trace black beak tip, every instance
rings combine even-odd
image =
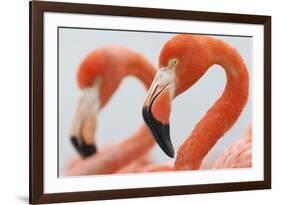
[[[174,149],[171,141],[170,136],[169,124],[164,124],[155,119],[151,111],[150,107],[146,106],[144,106],[142,111],[143,117],[144,120],[151,132],[158,144],[161,148],[169,157],[174,158]]]
[[[76,137],[71,137],[71,140],[72,144],[82,157],[85,158],[95,154],[97,151],[96,145],[92,144],[86,144],[82,138],[79,138],[79,139]]]
[[[171,158],[174,158],[175,153],[174,150],[173,146],[170,140],[167,140],[171,138],[169,136],[169,138],[165,138],[168,139],[162,144],[164,145],[160,145],[160,146],[165,153],[167,155]]]
[[[165,152],[170,158],[174,158],[175,153],[173,147],[170,148],[166,151]]]

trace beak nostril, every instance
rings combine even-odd
[[[71,139],[71,141],[72,143],[75,148],[83,158],[85,158],[95,154],[97,151],[96,145],[92,144],[86,144],[82,138],[80,138],[72,136]]]

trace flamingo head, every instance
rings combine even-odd
[[[82,157],[87,157],[96,153],[97,151],[95,140],[96,122],[96,116],[101,108],[106,105],[115,89],[116,89],[121,81],[121,74],[123,73],[117,71],[118,64],[111,55],[108,48],[101,48],[90,53],[80,64],[77,74],[77,79],[80,90],[80,95],[78,99],[71,128],[71,142]]]
[[[184,34],[180,35],[177,35],[167,42],[162,49],[159,59],[159,69],[149,89],[143,108],[143,118],[159,145],[166,154],[171,157],[174,157],[174,149],[170,139],[169,118],[171,111],[172,100],[178,95],[189,88],[198,81],[210,65],[209,57],[210,55],[204,43],[206,37],[196,36]]]

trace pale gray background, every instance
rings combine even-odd
[[[141,53],[147,57],[154,65],[158,65],[158,56],[161,49],[165,42],[176,34],[139,32],[115,31],[59,28],[59,33],[59,140],[59,174],[63,175],[66,164],[76,152],[70,143],[69,136],[70,127],[76,101],[79,91],[77,87],[75,76],[80,62],[89,52],[98,47],[113,44],[123,45]],[[108,144],[119,142],[129,136],[139,127],[142,122],[141,110],[146,92],[141,83],[136,79],[132,77],[125,78],[121,85],[105,108],[99,113],[98,120],[98,127],[96,135],[97,142],[99,147]],[[223,90],[226,82],[224,71],[218,66],[213,66],[200,80],[195,86],[174,100],[170,123],[171,127],[171,135],[173,144],[176,150],[183,141],[191,132],[195,125],[202,117],[207,110],[215,101],[219,97]],[[204,160],[205,166],[210,166],[215,158],[230,144],[234,142],[243,135],[244,130],[251,123],[251,98],[252,93],[250,88],[250,97],[248,103],[239,119],[233,127],[215,146]],[[252,39],[248,37],[235,37],[215,36],[229,43],[237,49],[243,58],[249,70],[251,81],[252,71]],[[154,161],[158,163],[165,162],[174,160],[169,158],[162,152],[158,146],[155,146],[152,155]]]

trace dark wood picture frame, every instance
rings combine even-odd
[[[217,192],[235,191],[261,189],[271,189],[271,16],[248,15],[205,12],[172,10],[145,8],[110,6],[70,3],[29,1],[30,17],[30,87],[30,102],[29,106],[30,112],[30,195],[30,204],[83,201],[112,199],[174,195]],[[120,190],[78,192],[46,194],[43,191],[43,142],[43,96],[44,98],[43,85],[44,78],[43,71],[43,16],[44,12],[53,12],[72,13],[135,17],[145,17],[154,18],[191,20],[202,21],[219,22],[257,24],[263,25],[264,31],[264,180],[247,182],[213,184],[176,186],[149,188],[124,189]]]

